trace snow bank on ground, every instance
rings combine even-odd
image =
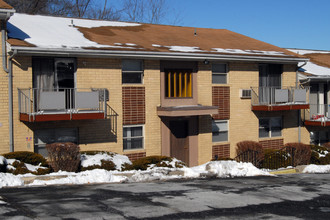
[[[0,173],[0,188],[4,187],[13,186],[20,186],[24,185],[24,181],[18,176],[12,175],[14,174],[6,173]]]
[[[121,170],[122,169],[122,165],[126,163],[131,164],[131,162],[127,156],[113,153],[112,155],[105,153],[101,153],[94,155],[90,155],[82,154],[81,157],[81,166],[84,167],[92,166],[97,165],[101,166],[101,160],[110,161],[112,161],[116,166],[117,170]]]
[[[248,163],[232,161],[213,161],[206,164],[189,169],[185,169],[185,176],[188,177],[197,177],[202,173],[206,174],[207,175],[214,175],[214,176],[222,178],[227,177],[235,177],[250,176],[267,175],[271,175],[267,172],[259,169],[255,167],[252,163]]]
[[[94,170],[86,171],[78,173],[74,173],[62,172],[62,176],[64,173],[69,176],[68,177],[59,179],[47,180],[35,180],[33,183],[29,184],[31,186],[40,185],[44,185],[65,184],[79,184],[100,183],[115,183],[121,182],[127,179],[127,177],[123,176],[116,176],[112,174],[112,172],[100,169],[96,169]]]
[[[305,173],[330,173],[330,165],[316,165],[312,164],[307,166],[306,166],[302,172]]]

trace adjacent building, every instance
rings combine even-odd
[[[301,55],[311,60],[299,69],[299,75],[300,83],[306,87],[310,87],[310,109],[306,109],[303,116],[304,120],[304,123],[310,134],[311,143],[319,145],[330,142],[330,115],[329,111],[330,99],[330,51],[318,50],[288,49]]]
[[[259,141],[265,148],[279,148],[289,142],[300,142],[309,143],[309,133],[301,121],[301,112],[309,108],[309,88],[300,86],[297,76],[297,64],[309,59],[289,51],[228,30],[92,20],[22,14],[14,13],[12,8],[6,9],[1,2],[2,42],[3,59],[0,74],[0,100],[1,104],[0,123],[0,154],[12,151],[33,151],[46,155],[45,147],[47,143],[70,141],[79,144],[82,150],[102,150],[115,152],[127,155],[132,159],[153,155],[164,155],[176,157],[192,166],[204,163],[216,157],[236,157],[236,143],[245,140]]]

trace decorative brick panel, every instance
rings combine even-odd
[[[212,105],[214,106],[218,106],[218,114],[214,115],[213,116],[214,119],[229,119],[230,117],[230,87],[220,86],[214,86],[216,87],[212,87]]]
[[[229,158],[230,156],[230,144],[225,144],[221,145],[216,145],[212,146],[212,159],[216,158],[214,157],[221,158]]]
[[[142,153],[136,153],[128,154],[124,154],[132,161],[134,161],[141,158],[146,157],[146,153],[144,152],[140,152]]]
[[[145,88],[143,87],[123,87],[122,90],[123,98],[122,96],[123,114],[123,124],[125,125],[140,124],[145,124]]]
[[[283,139],[273,139],[275,140],[271,140],[259,141],[259,142],[265,150],[266,149],[277,149],[275,150],[282,148],[284,146],[284,142]]]

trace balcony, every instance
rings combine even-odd
[[[37,89],[27,88],[29,89],[18,89],[19,115],[20,121],[31,122],[53,121],[70,120],[99,119],[104,119],[107,115],[107,107],[106,103],[108,100],[108,91],[105,89],[98,89],[94,88],[90,89],[79,89],[75,88],[51,90]]]
[[[305,112],[304,117],[305,121],[305,125],[314,126],[330,126],[330,105],[328,104],[310,104],[310,109],[306,109]]]
[[[251,89],[251,96],[252,110],[257,111],[274,111],[289,110],[308,109],[309,107],[308,99],[309,95],[309,88],[285,87],[280,88],[278,87],[255,87]]]

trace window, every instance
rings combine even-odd
[[[280,117],[272,118],[263,118],[259,119],[259,138],[275,137],[279,137],[283,134],[281,134],[282,126],[282,121]]]
[[[71,142],[77,144],[78,144],[78,129],[76,128],[59,128],[57,129],[50,129],[36,130],[34,133],[34,146],[35,152],[40,154],[44,156],[48,156],[48,153],[46,149],[46,144],[49,144],[59,142]]]
[[[166,70],[165,73],[165,93],[167,98],[179,98],[192,97],[192,71],[190,70]]]
[[[122,83],[125,84],[142,84],[143,74],[143,68],[142,61],[140,60],[123,60],[122,63]]]
[[[143,149],[144,142],[143,131],[143,126],[124,126],[123,129],[123,148],[124,150],[137,149]]]
[[[227,84],[227,65],[225,64],[213,64],[212,67],[212,83],[217,84]]]
[[[228,141],[228,121],[217,121],[213,120],[212,123],[212,141],[215,142],[219,142]]]

